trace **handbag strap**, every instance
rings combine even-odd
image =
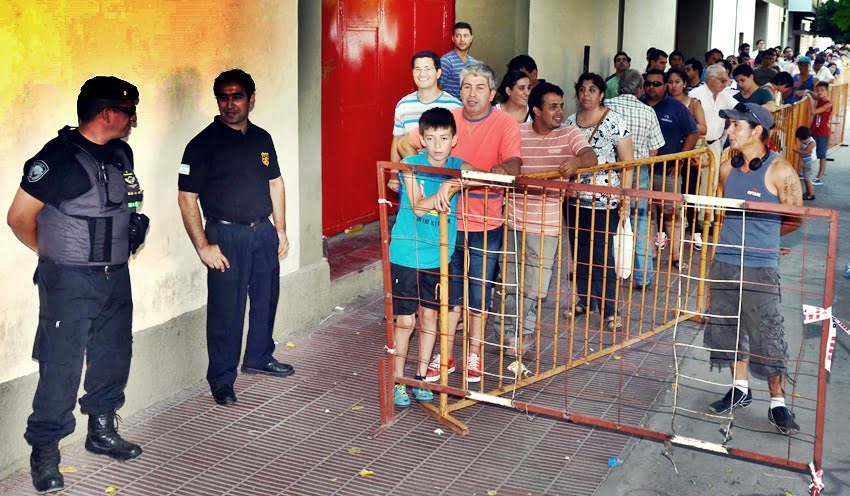
[[[606,108],[598,122],[596,124],[592,132],[592,133],[588,139],[588,143],[592,143],[593,139],[599,128],[602,123],[610,110],[610,108],[606,107]]]

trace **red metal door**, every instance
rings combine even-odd
[[[454,21],[454,0],[323,0],[322,73],[322,154],[323,232],[327,235],[338,233],[352,225],[373,221],[378,217],[375,165],[378,160],[388,160],[395,105],[400,98],[414,89],[409,59],[415,51],[430,49],[441,55],[451,47],[451,27]]]

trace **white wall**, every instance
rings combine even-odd
[[[3,63],[7,75],[0,80],[0,206],[4,218],[21,178],[22,165],[65,124],[76,124],[75,101],[81,84],[96,74],[117,75],[138,85],[141,96],[138,124],[129,141],[135,152],[137,174],[145,193],[144,211],[152,220],[147,243],[131,263],[135,306],[134,330],[148,328],[205,305],[206,294],[205,273],[183,229],[176,203],[177,169],[186,143],[218,113],[212,93],[212,81],[221,71],[239,66],[253,75],[257,85],[257,103],[250,119],[273,135],[287,189],[289,233],[300,231],[297,206],[300,200],[298,161],[297,34],[297,0],[257,0],[227,7],[217,0],[194,0],[190,2],[158,2],[70,0],[58,3],[11,0],[0,13],[0,39],[4,40]],[[18,242],[4,221],[0,226],[0,275],[0,383],[36,371],[36,366],[29,358],[38,315],[37,291],[31,280],[37,257]],[[281,268],[284,274],[299,268],[300,237],[290,235],[290,255]]]
[[[623,38],[623,50],[632,57],[632,67],[642,71],[645,67],[645,52],[650,47],[660,48],[669,54],[676,49],[675,45],[677,0],[625,0],[625,7]]]
[[[768,3],[767,35],[765,37],[767,46],[785,46],[782,30],[782,23],[784,15],[784,9],[781,7],[771,3]]]
[[[585,44],[591,46],[590,70],[606,76],[613,71],[613,56],[617,51],[618,12],[619,4],[617,0],[598,0],[591,2],[576,0],[534,0],[531,5],[529,20],[529,51],[538,63],[540,75],[548,81],[561,86],[565,92],[565,105],[570,113],[576,110],[573,86],[582,70],[583,52]]]
[[[529,0],[457,0],[455,8],[455,20],[468,22],[473,26],[474,39],[470,52],[475,58],[488,64],[494,71],[498,80],[506,71],[506,65],[515,55],[527,53]]]
[[[711,47],[720,49],[725,56],[737,53],[739,33],[743,33],[743,41],[754,45],[755,0],[713,0],[712,18]]]

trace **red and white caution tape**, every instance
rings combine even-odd
[[[835,348],[836,336],[836,324],[835,326],[836,319],[832,318],[830,321],[829,331],[826,349],[826,353],[824,361],[824,366],[827,371],[831,373],[831,366],[833,358]]]
[[[850,336],[850,328],[844,324],[836,318],[833,317],[833,321],[836,326],[840,328],[846,333]]]
[[[803,304],[804,324],[807,324],[825,320],[832,318],[832,307],[826,308],[827,309],[815,306]]]
[[[810,462],[809,467],[812,478],[812,482],[809,486],[809,489],[815,491],[811,494],[818,496],[825,486],[822,480],[823,473],[822,469],[816,471],[813,462]]]

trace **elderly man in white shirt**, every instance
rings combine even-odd
[[[729,78],[726,70],[722,65],[717,64],[709,66],[706,70],[705,84],[692,90],[688,95],[692,98],[697,98],[700,102],[704,111],[707,128],[705,136],[709,149],[713,155],[713,162],[711,166],[713,173],[713,181],[710,192],[707,188],[708,170],[702,169],[700,173],[700,194],[708,194],[716,190],[718,182],[718,175],[725,128],[725,119],[719,116],[720,111],[734,108],[738,103],[726,89],[729,82]],[[695,243],[701,244],[701,240],[694,239]]]
[[[825,64],[826,60],[823,56],[817,56],[814,61],[812,69],[815,76],[816,81],[814,82],[815,86],[819,81],[825,81],[829,83],[832,83],[834,79],[834,76]]]

